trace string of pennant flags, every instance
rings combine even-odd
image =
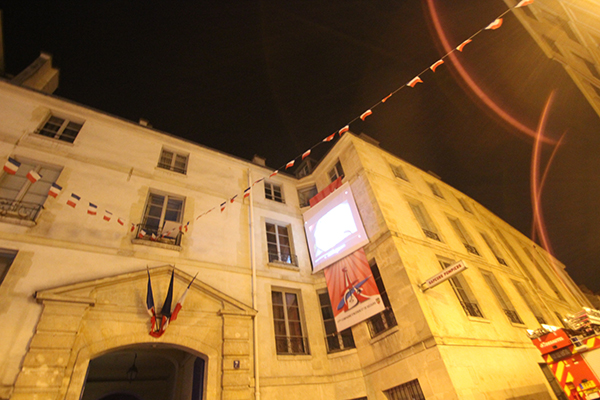
[[[505,11],[484,28],[478,31],[462,42],[428,67],[424,69],[408,82],[397,88],[361,114],[350,121],[343,127],[323,139],[304,152],[271,173],[255,181],[241,193],[242,201],[248,197],[255,185],[278,174],[280,169],[287,170],[295,165],[296,161],[301,161],[308,157],[315,148],[325,143],[333,141],[337,136],[341,136],[350,130],[350,125],[359,119],[365,121],[367,117],[373,115],[373,110],[384,103],[395,94],[406,87],[414,88],[418,84],[424,82],[421,76],[430,70],[434,73],[444,63],[446,58],[453,52],[463,52],[464,48],[478,35],[485,30],[496,30],[502,26],[504,16],[512,10],[530,5],[535,0],[521,0],[513,7]],[[219,208],[221,212],[225,211],[228,203],[234,203],[240,194],[236,194],[227,200],[207,210],[195,217],[197,220]],[[186,222],[159,235],[151,234],[151,240],[157,240],[163,237],[168,237],[176,231],[187,232],[191,221]],[[16,174],[21,164],[15,159],[9,157],[3,168],[8,174]],[[108,222],[114,219],[121,226],[126,226],[126,219],[119,217],[115,218],[112,212],[105,210],[102,219]],[[64,188],[52,182],[47,195],[54,198],[58,198]],[[73,192],[65,203],[74,209],[82,198]],[[31,170],[26,175],[28,180],[33,184],[43,177],[35,171]],[[95,217],[98,212],[98,206],[89,200],[87,214]],[[142,238],[148,234],[141,228],[137,235]],[[129,228],[132,233],[135,229],[136,224],[129,221]]]

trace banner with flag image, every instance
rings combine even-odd
[[[324,269],[327,287],[338,333],[371,317],[386,309],[378,289],[365,253],[363,249],[359,249],[350,255],[336,262]]]

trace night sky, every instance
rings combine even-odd
[[[212,2],[178,2],[169,7],[156,3],[112,1],[96,2],[0,2],[3,13],[6,70],[16,75],[44,51],[51,53],[62,77],[56,95],[129,120],[148,119],[154,128],[247,159],[256,154],[266,157],[268,166],[276,169],[342,127],[421,72],[446,53],[434,19],[453,48],[491,22],[508,8],[501,0],[406,1],[350,0],[261,2],[244,0]],[[600,120],[561,66],[546,57],[511,12],[499,30],[482,32],[459,54],[436,71],[421,74],[424,83],[412,88],[405,87],[373,110],[373,116],[349,125],[354,133],[363,132],[381,142],[381,147],[425,171],[433,171],[445,182],[468,195],[531,238],[532,230],[531,174],[534,139],[501,118],[476,95],[468,79],[505,112],[534,132],[550,95],[555,93],[547,115],[545,135],[552,142],[565,135],[549,166],[541,198],[541,209],[553,253],[563,262],[574,280],[600,292],[600,215],[597,211],[600,194]],[[540,153],[540,175],[545,170],[555,145],[543,144]],[[459,61],[465,73],[461,76],[455,60]]]

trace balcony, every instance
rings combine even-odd
[[[273,252],[268,252],[268,255],[269,263],[273,262],[277,263],[290,264],[288,265],[298,266],[298,260],[296,255],[294,254],[289,253]]]
[[[484,318],[484,317],[477,303],[474,303],[461,301],[461,304],[466,314],[473,317]]]
[[[138,224],[135,233],[135,237],[131,240],[135,244],[146,244],[150,245],[154,243],[167,245],[167,248],[172,248],[180,250],[181,240],[183,233],[177,229],[169,229],[169,230],[157,228],[154,226]]]
[[[18,220],[34,222],[37,218],[43,207],[41,204],[14,200],[2,198],[0,198],[0,217],[12,218]]]

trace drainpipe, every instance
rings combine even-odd
[[[250,256],[252,275],[252,308],[257,310],[257,282],[256,269],[255,252],[254,227],[253,191],[250,190],[249,201],[249,232]],[[258,313],[253,318],[253,338],[254,360],[255,396],[255,400],[260,400],[259,368],[258,345]],[[251,171],[248,168],[248,187],[251,187],[252,183]]]

